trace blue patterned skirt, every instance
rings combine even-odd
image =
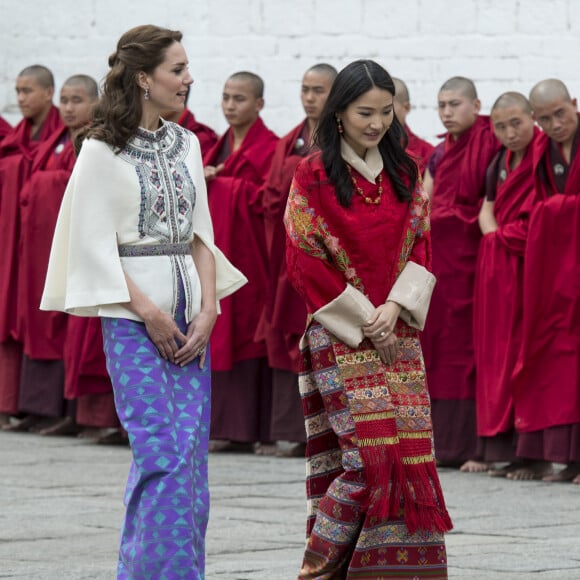
[[[133,457],[125,494],[126,514],[122,532],[117,578],[124,580],[170,580],[179,579],[196,580],[204,578],[205,556],[205,536],[209,514],[209,498],[207,465],[210,413],[210,363],[209,351],[202,371],[197,358],[183,368],[163,359],[148,336],[144,324],[126,319],[102,318],[102,324],[107,368],[112,381],[117,412],[122,425],[128,433]],[[185,334],[186,324],[183,317],[176,322]]]

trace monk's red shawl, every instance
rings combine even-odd
[[[2,242],[0,246],[0,341],[5,341],[10,337],[17,339],[17,312],[18,246],[20,234],[20,193],[24,184],[30,175],[35,155],[40,145],[63,126],[57,109],[52,107],[35,141],[30,140],[30,121],[22,120],[15,128],[0,144],[0,231],[2,231]]]
[[[523,311],[523,341],[514,376],[515,410],[515,424],[518,431],[529,432],[555,426],[580,423],[580,166],[580,152],[577,151],[568,169],[569,173],[562,193],[555,193],[549,184],[554,181],[553,168],[548,163],[548,183],[540,177],[540,164],[544,164],[550,144],[548,137],[543,133],[536,143],[534,154],[534,174],[536,186],[536,202],[531,213],[525,257]]]
[[[219,371],[230,370],[235,362],[266,356],[265,342],[253,340],[266,297],[267,281],[267,260],[261,194],[262,187],[268,175],[278,137],[264,125],[259,117],[249,130],[238,150],[230,154],[225,161],[224,167],[217,177],[208,182],[208,201],[214,227],[215,243],[232,263],[246,275],[248,282],[241,290],[220,302],[222,311],[212,333],[212,369]],[[204,158],[204,165],[218,165],[221,150],[232,139],[229,129]]]
[[[20,192],[20,230],[17,313],[18,317],[18,335],[24,346],[24,352],[31,358],[48,360],[61,359],[66,327],[67,316],[59,312],[40,311],[39,306],[42,296],[53,236],[62,198],[75,162],[73,143],[69,140],[63,143],[68,131],[67,127],[62,127],[40,146],[36,154],[32,168],[31,175]]]
[[[488,171],[488,185],[495,191],[494,214],[499,227],[496,231],[483,236],[479,250],[475,283],[474,306],[474,343],[476,363],[476,402],[478,435],[490,437],[514,428],[512,384],[511,378],[517,358],[521,341],[523,261],[528,219],[534,192],[534,184],[532,168],[533,141],[529,146],[522,161],[512,172],[509,166],[509,154],[503,148],[490,165]]]
[[[473,349],[472,310],[475,271],[478,248],[481,236],[478,221],[478,215],[484,193],[486,168],[500,147],[493,134],[488,117],[481,115],[470,129],[465,132],[455,141],[448,134],[444,145],[445,149],[435,172],[431,215],[433,255],[433,271],[437,280],[422,341],[427,370],[429,390],[433,399],[473,399],[475,395],[475,362]]]

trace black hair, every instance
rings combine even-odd
[[[354,191],[347,167],[341,156],[341,138],[337,128],[336,115],[345,111],[350,104],[368,91],[375,87],[386,90],[394,96],[395,88],[391,77],[385,69],[372,60],[358,60],[351,63],[339,72],[334,82],[320,118],[314,138],[314,142],[322,151],[322,159],[328,179],[335,187],[337,199],[342,206],[349,208]],[[383,160],[385,170],[394,188],[398,199],[402,201],[410,201],[418,178],[418,171],[416,163],[405,151],[408,136],[394,114],[393,121],[389,129],[379,143],[378,148]]]

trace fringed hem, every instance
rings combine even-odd
[[[396,446],[387,446],[379,448],[360,448],[361,457],[365,466],[367,485],[365,489],[355,495],[369,515],[380,519],[395,520],[404,520],[411,534],[419,530],[435,532],[446,532],[451,530],[453,526],[445,504],[434,461],[414,465],[404,465],[401,460],[399,451]]]

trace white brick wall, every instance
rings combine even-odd
[[[273,130],[282,135],[302,119],[298,85],[304,70],[317,61],[326,61],[340,68],[357,57],[376,58],[393,74],[408,81],[414,109],[408,121],[415,131],[433,141],[442,128],[436,114],[436,92],[445,79],[458,73],[475,79],[486,112],[500,92],[517,89],[527,94],[533,84],[544,77],[558,77],[568,84],[573,96],[580,95],[580,0],[290,0],[172,0],[171,4],[158,0],[59,0],[49,3],[44,0],[0,0],[0,113],[14,124],[20,119],[13,89],[15,76],[25,66],[39,62],[54,70],[58,88],[69,74],[88,73],[100,80],[106,72],[106,61],[121,33],[137,24],[152,23],[182,30],[195,82],[189,104],[200,120],[222,132],[226,126],[219,107],[224,78],[239,69],[250,69],[263,76],[266,84],[266,107],[262,115]]]

